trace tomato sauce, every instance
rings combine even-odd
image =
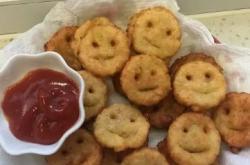
[[[8,121],[10,130],[14,135],[17,138],[24,141],[48,145],[57,142],[61,137],[77,120],[79,116],[79,90],[76,84],[64,74],[59,72],[48,69],[40,69],[29,72],[22,80],[7,88],[2,104],[3,112]]]

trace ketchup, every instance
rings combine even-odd
[[[79,116],[79,90],[76,84],[70,79],[62,73],[48,69],[39,69],[30,72],[20,81],[8,88],[5,94],[2,104],[3,111],[9,123],[9,128],[16,138],[25,141],[48,145],[57,142],[65,132],[67,130],[76,122]]]

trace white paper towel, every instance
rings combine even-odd
[[[231,91],[238,91],[250,93],[250,49],[235,47],[223,44],[219,45],[213,45],[213,39],[207,28],[200,23],[184,16],[178,12],[179,8],[175,0],[93,0],[68,0],[64,2],[60,2],[48,13],[43,22],[37,25],[17,38],[0,51],[0,67],[12,56],[23,53],[31,53],[31,54],[43,52],[43,45],[60,27],[68,25],[76,25],[81,23],[86,20],[95,16],[106,16],[119,26],[125,29],[129,17],[137,11],[143,8],[162,5],[171,9],[176,15],[181,23],[182,33],[182,45],[180,50],[171,62],[172,62],[177,58],[185,55],[190,52],[204,52],[214,57],[219,64],[223,67],[227,81],[229,85],[228,90]],[[20,156],[11,156],[7,154],[0,148],[0,165],[44,165],[46,164],[42,156],[28,154]],[[221,154],[221,165],[250,165],[250,149],[245,149],[238,154],[234,154],[227,150],[227,146],[223,146]],[[165,133],[160,131],[155,130],[150,133],[150,145],[152,146],[156,145],[159,140],[162,139]],[[112,96],[111,102],[122,102],[122,98],[114,93]]]

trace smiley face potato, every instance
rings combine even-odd
[[[180,47],[181,43],[180,41],[181,37],[181,32],[178,21],[174,15],[168,9],[161,7],[156,7],[143,10],[138,13],[131,18],[128,28],[128,34],[132,44],[133,49],[137,52],[141,54],[148,54],[157,56],[157,57],[165,59],[166,58],[172,56],[177,52]]]
[[[79,60],[75,55],[74,53],[74,49],[71,48],[71,46],[74,36],[75,33],[78,28],[77,26],[66,26],[68,27],[63,27],[56,32],[52,37],[44,46],[45,51],[54,51],[60,54],[64,59],[69,66],[75,70],[81,70],[81,64]]]
[[[239,149],[250,146],[250,94],[246,93],[238,93],[232,92],[227,94],[226,98],[218,107],[214,116],[214,120],[217,127],[223,139],[230,147],[234,148]]]
[[[157,128],[163,128],[168,129],[168,128],[173,121],[185,111],[185,107],[179,104],[175,101],[174,97],[171,92],[170,92],[167,97],[164,98],[157,106],[153,106],[146,114],[151,125]]]
[[[186,165],[210,165],[215,162],[220,150],[220,146],[221,140],[219,133],[216,128],[212,120],[207,116],[192,112],[190,113],[185,113],[176,119],[172,124],[169,129],[167,137],[167,144],[170,156],[177,164]]]
[[[130,50],[129,49],[129,44],[128,39],[125,32],[124,32],[117,27],[106,19],[102,18],[95,18],[92,24],[89,20],[79,28],[75,35],[75,41],[72,45],[83,67],[91,72],[96,75],[103,77],[111,76],[120,71],[127,61],[129,57]]]
[[[125,93],[130,100],[135,103],[141,105],[145,105],[145,106],[157,104],[160,101],[167,95],[170,90],[170,78],[168,74],[168,70],[164,62],[160,59],[154,56],[148,55],[138,55],[131,58],[127,63],[122,71],[120,79],[122,88]]]
[[[129,105],[123,104],[113,104],[102,111],[97,117],[94,124],[94,134],[98,142],[104,146],[108,148],[112,149],[116,152],[125,151],[128,149],[134,149],[142,147],[145,143],[147,139],[150,125],[146,119],[139,110]]]
[[[222,68],[217,64],[213,58],[204,54],[200,53],[194,53],[183,57],[179,59],[175,62],[171,68],[172,84],[174,95],[177,101],[182,104],[190,108],[194,111],[203,111],[212,108],[216,106],[225,98],[226,90],[226,82],[223,73]]]
[[[169,164],[164,156],[156,150],[149,148],[143,148],[143,149],[136,151],[129,155],[125,157],[121,164],[122,165],[169,165]]]
[[[86,120],[89,120],[94,117],[98,115],[105,106],[107,101],[108,93],[108,88],[106,84],[103,79],[100,78],[95,76],[89,72],[87,71],[81,70],[83,71],[78,71],[78,72],[81,76],[85,82],[86,89],[84,93],[84,99],[83,101],[85,109],[85,116]]]
[[[84,129],[80,129],[75,132],[68,138],[60,149],[55,153],[46,157],[47,163],[47,165],[100,165],[102,160],[103,155],[103,151],[101,146],[100,145],[95,139],[93,135],[91,133]]]

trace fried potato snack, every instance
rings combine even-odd
[[[127,63],[122,71],[120,79],[122,88],[126,95],[127,95],[128,99],[137,104],[142,105],[148,106],[153,105],[158,103],[167,95],[170,90],[170,77],[168,74],[168,70],[166,66],[162,60],[154,56],[146,55],[138,55],[132,57]]]
[[[250,145],[250,94],[244,93],[239,93],[231,92],[233,93],[228,93],[225,100],[219,105],[215,113],[214,118],[215,123],[219,131],[222,136],[222,138],[228,145],[232,147],[239,148],[249,147]]]
[[[216,106],[225,98],[226,90],[226,82],[221,67],[217,64],[213,58],[201,53],[193,53],[188,55],[177,60],[173,65],[171,69],[172,83],[175,99],[180,103],[191,108],[194,111],[203,111],[212,108]]]
[[[46,157],[46,158],[48,165],[100,165],[102,158],[102,149],[95,139],[90,133],[85,130],[81,129],[80,129],[74,133],[68,138],[60,149],[54,154]]]
[[[129,49],[129,42],[127,36],[124,32],[114,25],[108,20],[105,18],[96,18],[96,19],[88,21],[81,26],[77,31],[75,35],[75,41],[73,45],[75,50],[78,55],[79,59],[83,66],[85,68],[96,75],[104,77],[113,75],[121,70],[127,61],[129,57],[130,50]]]
[[[111,26],[113,25],[111,21],[108,18],[104,17],[98,17],[94,18],[92,20],[88,20],[81,25],[76,31],[74,37],[74,39],[72,43],[72,48],[74,49],[75,55],[77,55],[78,56],[80,51],[79,49],[80,43],[81,45],[81,40],[85,37],[89,29],[90,29],[96,26],[100,26],[111,25]]]
[[[138,150],[124,158],[123,163],[122,161],[121,165],[168,165],[168,163],[164,156],[156,150],[148,148],[143,148],[145,149]]]
[[[167,143],[167,139],[166,138],[164,139],[157,144],[157,148],[160,153],[163,154],[169,163],[169,164],[173,165],[177,165],[170,156]]]
[[[108,95],[108,90],[107,86],[104,81],[100,78],[95,76],[89,72],[87,71],[80,71],[78,72],[84,80],[85,82],[84,104],[85,112],[85,116],[86,120],[88,120],[94,117],[99,114],[106,104]]]
[[[149,124],[140,111],[131,106],[123,104],[115,104],[106,108],[97,116],[94,126],[94,133],[97,140],[99,142],[104,146],[109,148],[113,148],[116,152],[131,148],[138,148],[145,144],[148,135],[149,129]]]
[[[178,164],[183,165],[210,165],[215,162],[220,150],[220,145],[221,141],[219,133],[216,128],[212,120],[207,116],[201,114],[190,112],[192,113],[185,113],[179,117],[170,125],[167,137],[167,141],[169,153],[171,158]]]
[[[157,147],[159,152],[163,154],[169,163],[169,164],[174,165],[179,165],[175,163],[177,162],[174,162],[174,161],[170,156],[168,148],[167,140],[166,138],[164,139],[158,143]],[[220,165],[218,157],[219,159],[219,157],[218,155],[217,158],[212,164],[209,165]]]
[[[150,123],[153,126],[157,128],[163,128],[167,129],[174,120],[184,112],[185,108],[185,107],[177,103],[174,98],[172,94],[169,94],[165,99],[161,101],[161,103],[151,110],[149,111],[147,115]]]
[[[68,65],[72,68],[76,70],[80,70],[81,68],[81,64],[77,57],[74,54],[74,52],[72,48],[71,47],[71,43],[74,37],[74,34],[77,28],[77,26],[70,26],[68,27],[64,27],[60,29],[56,32],[48,42],[44,45],[44,49],[47,51],[54,51],[60,54],[64,59]]]
[[[120,161],[118,157],[118,154],[115,152],[111,150],[107,149],[104,150],[103,159],[101,165],[120,165]]]
[[[131,41],[133,49],[137,52],[141,54],[147,54],[154,55],[161,58],[166,58],[174,55],[178,50],[181,44],[180,42],[181,36],[181,30],[178,22],[176,18],[172,13],[172,12],[165,8],[161,7],[155,7],[153,8],[145,9],[136,14],[132,17],[128,26],[128,34]]]

